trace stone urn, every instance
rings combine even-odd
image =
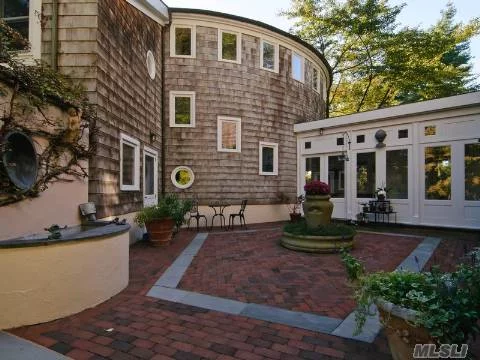
[[[317,227],[321,225],[325,225],[330,223],[333,210],[333,204],[330,200],[330,195],[306,195],[305,201],[303,204],[303,208],[308,228],[313,228]]]

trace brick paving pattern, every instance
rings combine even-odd
[[[355,303],[352,298],[352,290],[346,282],[346,273],[338,254],[313,254],[291,251],[280,246],[278,241],[281,236],[281,228],[261,230],[253,236],[249,233],[218,233],[210,235],[188,269],[179,285],[181,289],[252,303],[261,304],[284,308],[289,310],[307,312],[342,319],[354,310]],[[415,249],[422,239],[402,236],[397,237],[375,234],[358,233],[356,237],[356,245],[352,254],[364,263],[368,271],[393,270]],[[389,254],[381,257],[377,254]]]
[[[130,282],[127,288],[115,297],[94,308],[60,320],[11,330],[15,334],[33,341],[75,359],[245,359],[392,359],[382,331],[373,344],[355,341],[272,323],[222,313],[150,298],[145,295],[158,278],[193,238],[194,233],[182,231],[171,246],[165,249],[152,248],[145,244],[136,244],[130,248]],[[247,235],[261,242],[266,234],[260,232]],[[390,253],[382,250],[376,257],[390,257]]]

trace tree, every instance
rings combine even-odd
[[[436,24],[427,30],[406,27],[399,29],[396,20],[405,4],[398,6],[390,6],[387,0],[292,0],[292,8],[282,14],[297,20],[292,30],[297,35],[314,46],[324,55],[331,65],[334,77],[330,93],[330,114],[334,116],[347,114],[405,103],[442,97],[473,91],[476,87],[471,70],[469,48],[469,40],[480,32],[480,18],[475,18],[465,25],[454,23],[455,9],[450,2]]]

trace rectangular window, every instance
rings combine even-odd
[[[312,181],[315,181],[320,180],[320,157],[313,157],[311,158],[306,158],[305,161],[305,182],[308,183]]]
[[[386,177],[387,181],[386,186],[388,190],[388,197],[395,199],[408,199],[408,149],[402,149],[400,150],[390,150],[386,152]]]
[[[398,137],[399,139],[404,138],[408,138],[408,129],[401,129],[403,130],[398,130]]]
[[[195,127],[195,92],[185,91],[170,91],[170,100],[169,104],[170,112],[170,127]]]
[[[341,138],[337,138],[336,141],[337,146],[341,146],[344,145],[344,139],[342,136]]]
[[[364,143],[365,141],[365,135],[357,135],[356,140],[357,143]]]
[[[239,33],[225,31],[219,29],[218,54],[219,60],[239,63],[241,62],[241,39]]]
[[[14,29],[22,35],[25,39],[29,39],[29,5],[30,0],[0,0],[0,16],[10,27]]]
[[[259,145],[259,175],[278,175],[278,143],[260,142]]]
[[[329,182],[330,187],[331,191],[331,196],[334,198],[344,198],[345,168],[345,161],[341,160],[340,156],[328,156]]]
[[[436,135],[436,126],[434,125],[430,126],[425,126],[424,131],[424,135],[427,136],[431,136]]]
[[[170,44],[170,52],[171,56],[178,57],[182,57],[191,58],[195,57],[196,47],[196,29],[194,26],[182,25],[173,25],[171,29]]]
[[[320,92],[320,88],[319,73],[317,68],[313,68],[312,81],[312,86],[315,91]]]
[[[219,116],[217,119],[217,150],[224,152],[241,152],[241,119],[233,117]]]
[[[430,200],[447,200],[451,199],[451,146],[436,146],[434,147],[425,147],[425,199]]]
[[[464,157],[465,167],[465,200],[474,201],[480,201],[480,143],[472,143],[470,144],[465,144],[465,153]]]
[[[298,81],[303,82],[304,82],[304,58],[298,54],[294,52],[292,54],[292,78]]]
[[[305,142],[304,147],[306,149],[311,149],[311,142],[309,141],[307,142]]]
[[[279,61],[279,49],[278,44],[274,44],[263,40],[261,41],[260,62],[261,68],[275,72],[279,71],[278,67]]]
[[[139,141],[125,134],[120,134],[120,190],[125,191],[136,191],[140,190],[139,184],[140,172],[140,150],[139,152],[140,145]]]
[[[375,152],[370,152],[366,153],[357,153],[357,198],[371,198],[375,197],[375,183],[376,179],[375,168]]]

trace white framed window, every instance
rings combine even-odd
[[[143,186],[144,202],[144,206],[152,206],[158,203],[158,152],[155,150],[144,145],[143,154]]]
[[[140,184],[140,144],[138,140],[122,133],[120,135],[120,191],[139,191],[140,189],[139,182]]]
[[[292,52],[292,78],[303,83],[304,81],[304,68],[305,64],[304,58],[300,55],[294,52]]]
[[[170,57],[196,58],[196,26],[176,24],[171,26],[170,35]]]
[[[192,186],[195,178],[194,174],[191,168],[190,168],[186,166],[178,166],[172,171],[171,176],[171,180],[175,187],[182,189],[186,189]]]
[[[259,175],[278,175],[278,144],[269,142],[259,142]]]
[[[241,118],[224,116],[217,116],[217,150],[221,152],[241,152]]]
[[[170,127],[195,127],[195,92],[189,91],[170,91],[169,112],[170,115],[169,118]]]
[[[40,59],[41,53],[41,10],[42,0],[0,0],[0,16],[9,26],[13,28],[25,37],[30,43],[30,49],[26,51],[19,51],[18,55],[26,60],[32,57],[36,59]]]
[[[272,71],[278,73],[279,71],[279,45],[262,39],[260,43],[260,67],[265,70]]]
[[[218,60],[237,63],[241,63],[241,34],[237,32],[218,29]]]
[[[319,93],[320,91],[320,73],[318,69],[314,67],[313,69],[312,76],[312,87],[315,91]]]

